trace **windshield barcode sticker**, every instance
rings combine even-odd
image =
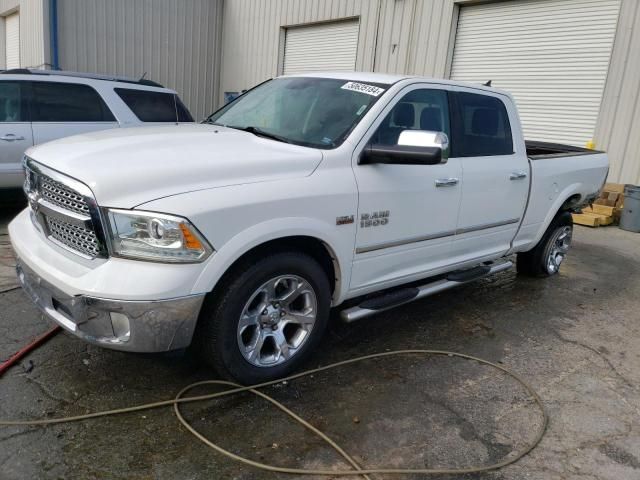
[[[355,91],[377,97],[386,90],[385,89],[371,85],[361,83],[353,82],[348,82],[340,88],[347,90]]]

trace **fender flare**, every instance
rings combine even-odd
[[[537,245],[547,230],[552,221],[569,198],[577,194],[581,197],[583,196],[580,190],[582,185],[579,183],[575,183],[568,186],[558,194],[556,198],[549,209],[540,229],[531,243],[532,248]]]
[[[350,263],[349,254],[345,247],[339,248],[341,238],[343,244],[347,244],[344,234],[339,236],[332,232],[335,227],[318,220],[302,217],[287,217],[285,218],[272,219],[252,226],[238,233],[216,250],[204,267],[193,288],[192,293],[204,293],[212,291],[222,277],[235,262],[252,249],[270,241],[296,236],[310,237],[320,241],[325,247],[333,260],[336,276],[336,286],[333,300],[334,304],[340,303],[344,297],[349,285],[351,270],[347,267]],[[352,254],[353,238],[350,244]]]

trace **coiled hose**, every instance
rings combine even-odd
[[[0,420],[0,426],[42,426],[72,422],[172,406],[180,423],[199,440],[217,452],[233,460],[255,468],[267,471],[287,474],[331,476],[361,476],[369,480],[372,474],[400,475],[467,474],[499,469],[516,462],[536,447],[543,437],[548,424],[548,418],[541,399],[532,387],[515,373],[500,365],[474,356],[453,352],[434,350],[413,349],[392,351],[362,356],[305,371],[280,379],[249,386],[241,386],[237,384],[220,380],[211,380],[194,383],[181,390],[174,399],[87,414],[50,419],[30,420]],[[313,426],[281,403],[258,390],[265,387],[334,369],[344,366],[373,359],[401,355],[434,355],[460,358],[474,361],[498,369],[521,384],[535,402],[542,416],[542,422],[532,442],[509,458],[490,465],[459,468],[370,468],[360,465],[343,449],[325,434]],[[255,461],[224,449],[196,430],[182,414],[180,404],[205,401],[237,394],[241,392],[250,392],[269,402],[301,425],[321,438],[351,465],[352,470],[333,470],[290,468],[277,466]],[[202,385],[223,385],[231,388],[221,392],[188,397],[183,396],[189,391]]]

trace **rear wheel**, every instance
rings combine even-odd
[[[538,244],[531,251],[519,253],[517,257],[517,267],[518,273],[536,277],[547,277],[556,274],[565,258],[571,245],[573,229],[573,222],[570,212],[561,212],[554,219]]]
[[[279,253],[245,265],[237,270],[225,283],[223,292],[218,292],[205,305],[201,315],[197,341],[203,359],[225,377],[234,379],[245,384],[254,384],[286,376],[301,364],[319,342],[327,324],[330,305],[330,286],[324,270],[313,258],[301,253]]]

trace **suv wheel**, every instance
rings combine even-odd
[[[540,241],[531,251],[518,253],[517,260],[517,267],[518,273],[536,277],[546,277],[558,273],[560,267],[571,245],[573,229],[573,224],[572,217],[570,212],[561,212],[553,220]]]
[[[203,359],[225,377],[234,379],[244,384],[254,384],[286,376],[299,366],[311,352],[320,340],[327,324],[330,306],[330,286],[324,270],[312,257],[301,253],[280,253],[244,265],[226,280],[223,292],[217,292],[206,302],[201,315],[197,339]]]

